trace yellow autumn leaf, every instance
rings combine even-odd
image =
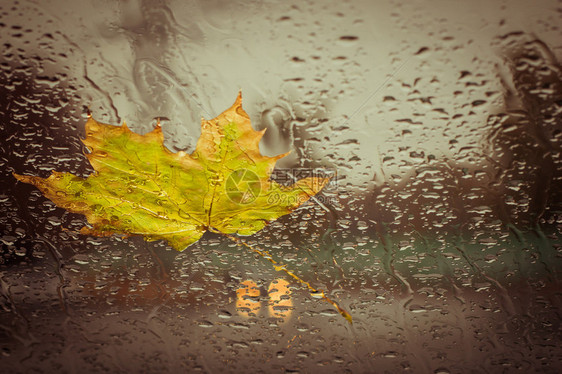
[[[133,133],[126,125],[116,126],[100,123],[90,117],[86,124],[86,137],[83,141],[89,151],[87,157],[95,171],[86,178],[55,171],[47,178],[14,174],[19,181],[35,185],[43,194],[57,205],[71,212],[85,215],[91,227],[82,227],[81,234],[107,236],[115,234],[128,235],[141,235],[148,241],[164,239],[176,250],[182,251],[195,242],[208,230],[225,234],[263,257],[273,264],[276,270],[284,272],[330,303],[351,323],[351,316],[326,295],[274,260],[267,251],[254,248],[233,238],[230,234],[251,235],[265,227],[267,223],[291,212],[317,193],[329,182],[329,178],[304,178],[289,186],[283,186],[269,179],[276,162],[287,154],[271,157],[260,155],[259,143],[265,131],[253,131],[249,117],[242,107],[240,94],[232,106],[212,120],[203,120],[201,135],[192,154],[170,152],[164,145],[164,138],[160,125],[145,135]]]
[[[14,175],[18,180],[35,185],[50,200],[69,211],[85,215],[92,228],[83,228],[81,233],[106,236],[112,234],[141,235],[148,240],[164,239],[175,249],[181,251],[199,239],[206,230],[227,234],[251,235],[264,228],[266,224],[290,212],[321,190],[327,182],[327,178],[304,178],[287,187],[270,180],[276,161],[285,156],[268,157],[260,154],[258,144],[265,131],[252,130],[249,117],[242,107],[240,94],[233,106],[212,120],[202,121],[202,132],[192,155],[182,152],[172,153],[164,146],[162,129],[158,125],[152,132],[142,135],[130,131],[126,125],[116,126],[100,123],[91,117],[86,124],[86,137],[83,141],[90,151],[87,157],[96,172],[85,178],[55,171],[46,179],[34,176]]]

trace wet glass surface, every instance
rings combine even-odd
[[[0,2],[1,55],[0,60],[0,244],[0,365],[5,372],[410,372],[447,373],[470,372],[560,372],[562,365],[562,240],[562,69],[561,1],[486,1],[359,1],[323,2],[129,0],[125,1],[52,1]],[[354,316],[351,326],[333,307],[275,269],[267,261],[225,237],[209,233],[183,253],[174,251],[164,242],[146,242],[138,237],[92,237],[76,234],[87,220],[57,207],[32,186],[15,181],[11,172],[47,177],[53,169],[85,177],[92,172],[81,142],[88,111],[101,121],[118,125],[125,120],[132,130],[146,134],[160,118],[168,149],[192,151],[200,134],[200,117],[212,118],[231,105],[240,89],[255,129],[269,129],[259,147],[266,156],[291,151],[278,165],[283,170],[324,170],[338,174],[317,199],[241,241],[266,250],[302,278],[324,291]]]

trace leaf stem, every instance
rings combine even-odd
[[[307,287],[311,294],[316,294],[320,295],[323,299],[329,303],[351,324],[353,324],[352,317],[346,310],[339,306],[336,302],[329,298],[323,290],[314,287],[308,282],[304,280],[294,273],[286,268],[286,265],[280,263],[272,258],[271,254],[265,250],[258,249],[245,242],[234,236],[227,234],[223,234],[238,244],[246,247],[263,258],[269,261],[273,266],[276,271],[280,271],[284,272],[291,277],[301,284]]]

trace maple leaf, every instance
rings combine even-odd
[[[225,234],[251,235],[264,228],[267,223],[289,213],[322,189],[330,179],[313,177],[302,179],[290,186],[283,186],[269,179],[276,162],[287,154],[271,157],[260,155],[259,143],[265,131],[253,131],[249,117],[242,107],[240,94],[232,106],[213,120],[202,120],[201,135],[191,156],[182,151],[173,154],[163,144],[164,138],[160,125],[145,135],[133,133],[126,125],[116,126],[100,123],[90,117],[86,124],[86,138],[82,141],[91,152],[86,155],[95,171],[86,178],[54,171],[48,178],[13,174],[18,180],[35,185],[43,194],[57,205],[71,212],[85,215],[92,227],[83,227],[80,233],[101,236],[116,234],[144,236],[146,240],[166,240],[174,249],[181,251],[196,241],[208,230]]]
[[[276,162],[287,154],[271,157],[260,155],[259,143],[265,131],[253,131],[249,117],[243,109],[240,93],[234,104],[214,119],[202,121],[201,134],[193,154],[182,152],[172,153],[163,145],[164,139],[160,125],[145,135],[135,134],[126,125],[116,126],[100,123],[90,117],[86,124],[86,137],[83,142],[90,152],[85,154],[95,171],[86,178],[55,171],[47,178],[14,174],[19,181],[35,185],[43,194],[57,205],[71,212],[85,215],[91,227],[82,227],[81,234],[107,236],[115,234],[140,235],[149,241],[164,239],[176,250],[182,251],[195,242],[208,230],[224,234],[262,256],[274,265],[275,269],[284,272],[330,303],[351,323],[351,316],[326,295],[273,259],[267,251],[257,249],[234,238],[229,234],[251,235],[265,227],[267,223],[291,212],[317,193],[329,182],[329,178],[310,177],[299,180],[290,186],[283,186],[269,179]]]

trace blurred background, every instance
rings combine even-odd
[[[562,257],[562,70],[562,2],[404,0],[350,1],[233,1],[125,0],[117,1],[0,1],[0,244],[0,366],[7,372],[358,372],[473,373],[521,372],[559,373],[562,368]],[[334,170],[338,175],[316,200],[242,241],[265,250],[349,311],[355,320],[351,326],[327,302],[312,295],[243,246],[209,232],[187,251],[177,253],[162,242],[144,242],[142,238],[90,237],[76,234],[86,219],[58,208],[33,187],[16,182],[11,172],[47,177],[53,169],[85,177],[92,172],[81,141],[88,112],[100,121],[117,125],[124,121],[137,133],[149,132],[160,117],[168,149],[192,151],[199,136],[201,118],[211,119],[230,106],[240,90],[255,129],[268,129],[259,149],[268,156],[291,151],[278,165],[281,169]]]

